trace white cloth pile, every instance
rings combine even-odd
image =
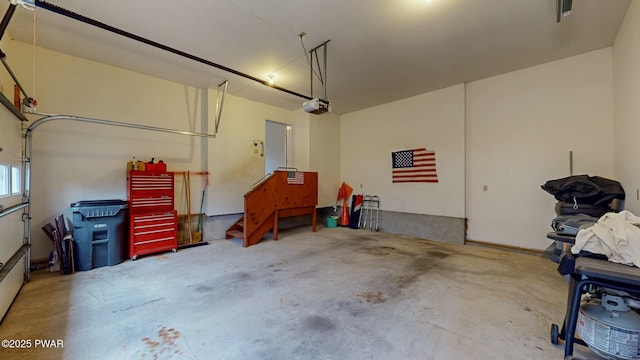
[[[618,213],[607,213],[600,218],[594,225],[588,228],[579,230],[576,236],[575,243],[571,250],[572,254],[577,254],[582,250],[597,254],[606,255],[611,262],[629,265],[634,265],[640,267],[640,227],[636,226],[640,224],[640,217],[636,216],[632,213],[626,210]]]

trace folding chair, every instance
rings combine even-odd
[[[61,242],[61,246],[63,254],[63,262],[62,262],[65,275],[66,274],[70,274],[75,271],[74,260],[74,241],[71,233],[67,229],[65,221],[64,215],[60,215],[54,219]]]
[[[58,258],[61,263],[60,268],[61,274],[65,275],[64,274],[62,263],[62,246],[59,234],[57,230],[50,222],[41,227],[42,229],[52,242]]]

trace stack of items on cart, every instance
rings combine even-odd
[[[556,205],[556,216],[552,225],[555,231],[546,235],[556,242],[555,261],[559,262],[558,271],[568,282],[567,306],[561,329],[558,324],[552,324],[550,334],[551,344],[557,344],[563,339],[565,359],[577,359],[573,354],[574,343],[586,346],[594,353],[606,359],[640,359],[640,286],[640,218],[627,210],[622,210],[625,193],[618,182],[604,178],[581,175],[548,181],[542,188],[553,195],[559,201]]]
[[[553,195],[558,201],[555,206],[556,216],[553,220],[551,226],[553,231],[546,236],[556,241],[551,260],[557,263],[563,254],[574,241],[579,230],[588,228],[597,222],[600,217],[610,212],[619,212],[623,207],[625,196],[624,190],[619,182],[598,176],[577,175],[551,180],[542,185],[542,189]]]

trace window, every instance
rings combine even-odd
[[[21,168],[18,166],[12,166],[11,169],[11,193],[12,195],[16,195],[21,193]]]
[[[9,175],[9,165],[0,163],[0,197],[8,196],[9,194],[9,184],[10,180]]]
[[[21,167],[16,165],[11,166],[7,164],[0,163],[0,197],[5,197],[11,195],[19,195],[22,189],[21,178]]]

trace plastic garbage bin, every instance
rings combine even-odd
[[[124,261],[127,242],[127,202],[122,200],[92,200],[90,201],[81,201],[71,204],[74,243],[75,263],[76,270],[84,271],[99,267],[116,265]]]

